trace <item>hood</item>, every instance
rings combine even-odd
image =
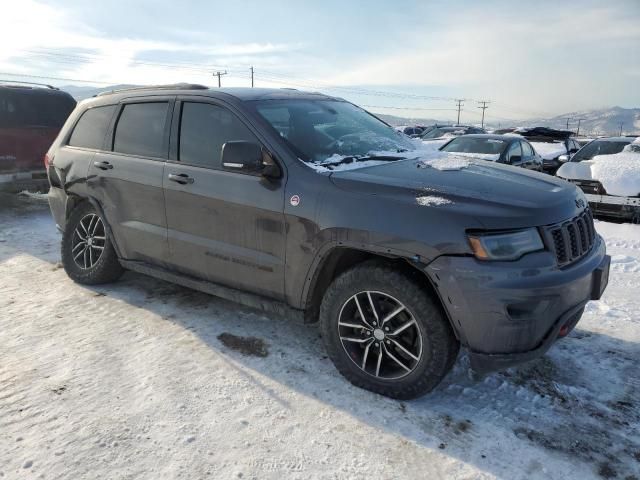
[[[552,224],[571,218],[581,212],[586,203],[582,192],[573,185],[563,180],[544,174],[501,164],[452,155],[446,156],[439,155],[399,161],[354,170],[331,173],[331,180],[338,188],[365,195],[383,196],[391,200],[411,204],[419,208],[430,208],[447,209],[452,215],[458,213],[472,216],[487,229],[519,228]]]

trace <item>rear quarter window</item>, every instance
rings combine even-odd
[[[91,108],[84,112],[77,123],[69,139],[68,144],[70,146],[93,149],[102,149],[108,128],[116,108],[116,106],[103,106]]]
[[[151,102],[147,103],[134,103],[125,105],[119,118],[115,132],[113,148],[114,152],[147,157],[166,157],[166,152],[164,146],[164,132],[168,106],[168,102]]]

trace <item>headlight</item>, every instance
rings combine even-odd
[[[505,233],[495,233],[469,234],[468,237],[470,245],[476,258],[483,260],[515,260],[527,253],[545,249],[538,230],[534,228],[524,230]]]

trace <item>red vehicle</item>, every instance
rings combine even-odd
[[[46,181],[46,173],[43,160],[46,152],[56,137],[60,129],[77,103],[69,94],[51,86],[35,84],[10,82],[0,80],[0,189],[18,189],[35,184],[40,180]]]

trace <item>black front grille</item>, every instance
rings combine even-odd
[[[583,213],[576,217],[562,223],[545,227],[547,240],[555,253],[559,266],[566,266],[578,260],[587,254],[591,250],[596,238],[596,234],[590,209],[586,208]]]

